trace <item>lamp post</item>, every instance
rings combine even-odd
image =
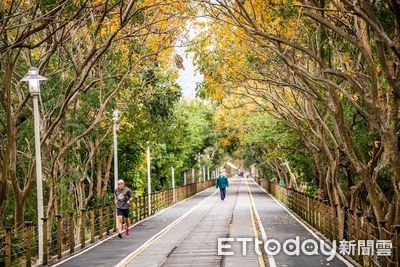
[[[199,163],[198,170],[198,182],[201,182],[202,176],[202,168],[200,164]]]
[[[193,167],[192,169],[192,183],[196,182],[195,181],[195,172]]]
[[[32,66],[29,70],[27,75],[23,77],[22,81],[28,82],[29,86],[29,92],[33,99],[34,119],[35,148],[36,173],[37,193],[38,219],[38,237],[39,263],[43,263],[43,223],[42,218],[44,218],[43,203],[42,178],[41,150],[40,131],[40,120],[39,105],[40,85],[40,81],[47,80],[47,78],[39,75],[39,70]]]
[[[184,172],[184,183],[185,187],[187,183],[187,174],[185,170]]]
[[[171,167],[172,184],[173,196],[173,200],[174,204],[176,202],[176,198],[175,185],[175,178],[174,167]]]
[[[120,116],[120,111],[116,109],[116,110],[113,111],[113,122],[114,120],[113,129],[113,139],[114,159],[114,193],[117,188],[118,174],[118,154],[117,139],[118,123]],[[118,224],[118,217],[116,213],[115,215],[115,222],[117,226]]]
[[[151,213],[151,182],[150,169],[151,163],[150,152],[150,148],[148,145],[147,150],[147,174],[148,192],[148,209],[150,215]]]

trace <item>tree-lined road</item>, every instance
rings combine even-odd
[[[234,255],[218,256],[218,238],[253,238],[266,239],[273,238],[279,240],[282,244],[285,240],[299,236],[301,240],[310,238],[320,242],[284,208],[268,195],[251,179],[232,178],[225,202],[220,202],[218,190],[212,187],[190,198],[160,212],[146,220],[140,222],[132,227],[130,236],[121,239],[114,237],[93,246],[55,265],[58,266],[202,266],[347,266],[353,266],[348,262],[335,256],[331,262],[326,262],[326,256],[321,255],[307,256],[303,254],[296,256],[288,256],[282,252],[275,256],[265,255],[257,255],[254,248],[254,241],[247,243],[247,255],[242,255],[242,242],[228,242],[224,244],[232,246],[221,250],[225,252],[233,251]]]

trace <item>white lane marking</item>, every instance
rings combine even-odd
[[[262,191],[268,195],[280,206],[287,212],[301,225],[315,238],[321,242],[322,241],[324,241],[316,234],[305,224],[287,208],[278,200],[273,196],[269,193],[257,183],[253,180],[253,181]],[[335,256],[343,262],[348,266],[355,266],[351,263],[341,255],[339,253],[335,252]],[[332,248],[325,240],[324,242],[325,248],[329,250],[333,249]]]
[[[114,237],[119,233],[114,233],[114,234],[107,238],[102,240],[95,244],[94,244],[79,252],[59,262],[57,262],[53,265],[51,266],[55,267],[60,265],[74,258],[87,252]],[[188,198],[182,200],[148,217],[135,223],[129,227],[129,229],[133,228],[135,226],[152,218],[156,216],[158,216],[165,212],[166,210],[170,209],[179,204],[183,203],[188,200],[210,188],[208,188],[204,190],[199,192]]]
[[[211,197],[216,193],[219,191],[217,190],[216,189],[213,193],[194,206],[188,211],[184,214],[172,222],[167,226],[162,229],[161,231],[154,235],[134,251],[131,253],[117,264],[116,267],[121,267],[125,266],[132,260],[137,256],[144,250],[147,248],[170,230],[176,225],[179,223],[197,208],[200,206]]]
[[[267,240],[267,236],[265,230],[265,229],[262,223],[256,207],[255,204],[254,199],[252,195],[251,191],[247,182],[246,180],[246,182],[247,186],[250,198],[250,199],[253,209],[261,234],[264,243],[264,245]],[[267,253],[267,256],[269,264],[270,267],[276,267],[276,263],[274,258],[273,255],[271,255]]]
[[[250,195],[248,193],[247,195],[248,203],[250,211],[251,220],[253,231],[254,237],[258,239],[259,238],[258,233],[256,227],[256,223],[254,219],[254,215],[255,216],[252,208],[252,204],[250,199]],[[261,254],[257,257],[258,259],[259,267],[266,267],[262,254]],[[247,187],[248,185],[246,181]]]

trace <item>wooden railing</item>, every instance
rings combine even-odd
[[[316,229],[331,241],[336,240],[339,248],[340,241],[344,240],[357,242],[360,240],[373,240],[374,245],[381,240],[391,240],[392,247],[385,251],[390,251],[390,256],[376,255],[376,249],[374,246],[375,254],[371,256],[363,256],[357,255],[357,244],[355,255],[349,255],[362,266],[400,266],[400,225],[387,225],[386,221],[375,222],[372,217],[365,214],[361,211],[357,210],[350,210],[347,208],[339,208],[331,204],[326,200],[311,197],[297,191],[283,187],[276,183],[266,179],[256,178],[256,182],[260,184],[263,188],[289,208],[310,225]]]
[[[89,210],[84,209],[66,214],[55,215],[51,220],[43,218],[44,237],[43,252],[43,265],[48,265],[81,249],[116,232],[115,206],[100,206]],[[38,249],[37,227],[31,222],[25,222],[24,226],[17,229],[9,227],[4,228],[0,233],[0,266],[30,266],[35,265],[37,261]],[[140,221],[154,214],[160,210],[170,206],[214,185],[215,179],[206,181],[193,183],[182,186],[153,193],[151,196],[151,210],[149,210],[148,199],[147,195],[135,197],[131,205],[130,214],[130,218],[132,223]]]

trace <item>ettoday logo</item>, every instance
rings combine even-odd
[[[247,247],[250,242],[254,242],[254,247],[256,255],[262,255],[260,248],[264,250],[267,255],[273,256],[277,255],[282,252],[290,256],[297,256],[303,254],[308,256],[321,254],[327,256],[327,261],[331,261],[334,257],[336,252],[336,242],[333,242],[332,246],[329,250],[322,239],[319,243],[313,239],[309,239],[301,240],[299,236],[298,236],[293,239],[287,239],[282,244],[279,240],[273,239],[269,239],[265,242],[257,238],[218,238],[218,255],[226,255],[224,256],[234,255],[234,252],[230,250],[232,247],[231,242],[242,242],[242,248],[241,255],[247,255],[248,248]]]
[[[323,255],[327,257],[326,261],[331,261],[337,252],[343,255],[348,255],[352,256],[356,254],[361,255],[391,256],[392,245],[390,240],[376,240],[375,244],[373,240],[353,240],[349,241],[345,240],[340,241],[338,248],[336,241],[332,241],[330,245],[326,244],[323,240],[307,239],[301,240],[299,236],[294,237],[296,238],[286,240],[282,242],[275,239],[268,239],[265,242],[257,238],[243,238],[245,237],[235,238],[231,237],[227,238],[218,238],[218,255],[228,256],[230,255],[234,255],[234,251],[230,250],[232,247],[232,242],[242,242],[242,247],[241,254],[245,256],[248,251],[248,244],[254,241],[254,250],[257,255],[262,255],[261,247],[268,256],[275,256],[282,252],[290,256],[298,256],[302,254],[309,256],[316,255]]]

